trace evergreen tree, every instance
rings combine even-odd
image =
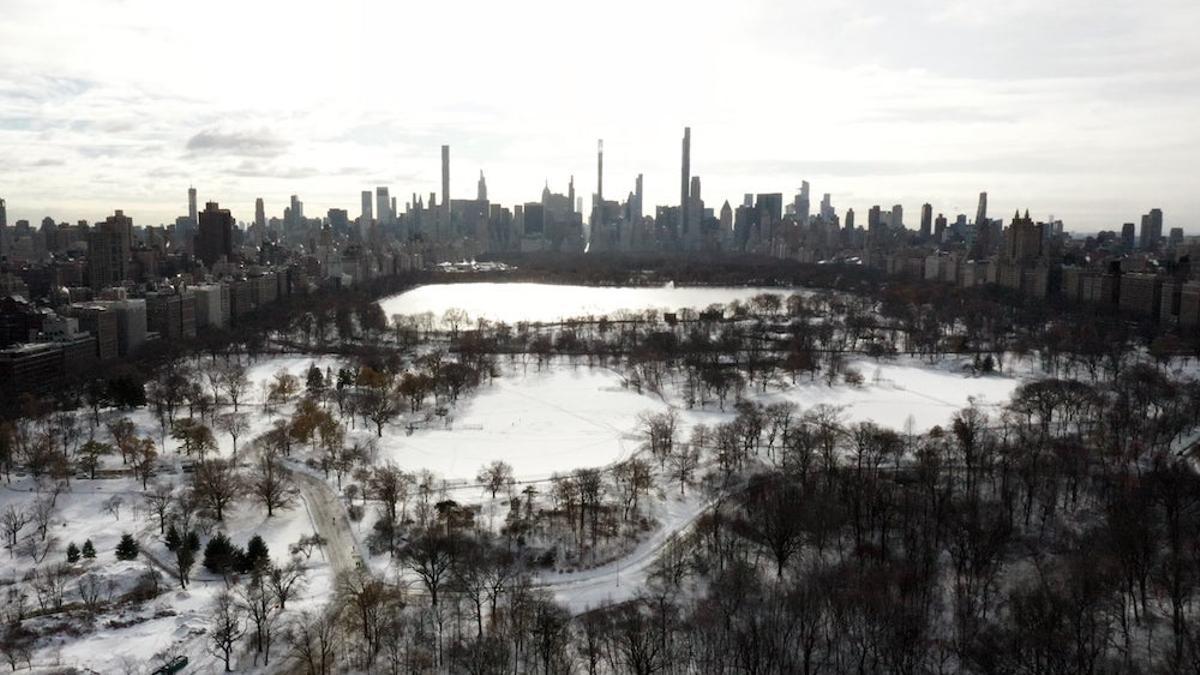
[[[74,542],[71,542],[68,546],[66,550],[67,561],[70,563],[77,563],[80,559],[80,550]]]
[[[137,558],[139,551],[139,545],[130,533],[124,533],[116,549],[116,555],[118,560],[133,560]]]
[[[182,542],[181,536],[173,523],[168,528],[164,540],[166,548],[170,551],[174,552]]]
[[[81,550],[83,558],[88,559],[94,559],[96,556],[95,548],[91,540],[87,539],[83,545]]]
[[[194,530],[188,532],[186,536],[183,540],[185,547],[190,551],[194,553],[200,550],[200,542],[198,534]]]
[[[248,542],[246,550],[246,572],[257,570],[264,570],[270,567],[270,559],[269,550],[262,538],[258,535],[254,535]]]
[[[210,539],[204,550],[203,564],[205,568],[214,573],[223,574],[233,571],[240,571],[244,566],[245,553],[241,548],[234,545],[224,533],[218,533]]]

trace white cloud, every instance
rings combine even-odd
[[[168,222],[184,210],[188,183],[247,218],[258,195],[277,206],[299,193],[311,215],[335,205],[357,211],[358,191],[386,182],[400,199],[439,188],[439,145],[451,144],[454,193],[470,193],[482,168],[492,196],[508,204],[537,197],[544,179],[561,190],[572,173],[582,195],[594,185],[594,139],[605,137],[608,193],[622,195],[642,172],[651,204],[677,200],[679,136],[684,123],[693,126],[693,168],[703,176],[705,196],[718,203],[747,191],[791,191],[803,177],[845,207],[932,201],[938,210],[969,209],[978,191],[988,189],[998,210],[1027,206],[1041,214],[1055,213],[1079,229],[1112,227],[1154,206],[1164,207],[1170,225],[1193,225],[1185,217],[1200,210],[1191,159],[1200,149],[1200,44],[1191,35],[1200,18],[1195,0],[1016,2],[988,5],[962,0],[871,0],[706,2],[617,0],[600,4],[544,0],[399,3],[370,0],[311,2],[213,0],[201,6],[157,0],[111,0],[86,4],[57,0],[6,0],[0,31],[0,186],[13,218],[95,219],[122,207],[140,222]]]

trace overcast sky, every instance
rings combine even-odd
[[[911,227],[922,201],[945,213],[972,212],[979,190],[989,191],[993,217],[1028,207],[1037,217],[1060,216],[1073,231],[1116,228],[1156,205],[1164,209],[1166,224],[1200,234],[1200,3],[1195,0],[860,0],[671,0],[415,2],[333,1],[0,0],[0,196],[8,201],[9,219],[95,220],[120,207],[139,224],[169,222],[185,212],[188,184],[249,221],[255,197],[264,197],[269,215],[281,215],[289,194],[299,194],[310,217],[340,206],[357,216],[360,190],[386,184],[400,200],[440,189],[439,145],[451,144],[453,197],[473,198],[479,170],[485,171],[492,200],[508,204],[538,199],[544,182],[564,193],[571,173],[585,198],[595,189],[595,139],[605,140],[606,196],[623,198],[639,172],[645,173],[646,205],[677,203],[681,127],[693,128],[692,165],[710,207],[752,191],[793,193],[804,178],[818,195],[830,191],[838,211],[902,203]]]

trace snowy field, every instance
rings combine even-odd
[[[637,414],[665,410],[668,404],[652,393],[639,394],[621,387],[621,377],[612,370],[579,368],[558,364],[540,372],[511,369],[467,398],[453,411],[447,427],[415,431],[410,437],[397,425],[385,430],[379,455],[408,470],[427,469],[448,479],[471,479],[479,467],[497,458],[509,462],[520,479],[535,479],[585,466],[602,466],[627,458],[637,447]],[[955,412],[968,405],[971,397],[988,406],[1006,402],[1020,380],[1000,375],[972,377],[950,370],[904,361],[879,365],[865,359],[847,364],[864,375],[865,384],[856,388],[838,382],[832,387],[803,379],[785,388],[769,387],[766,394],[747,391],[747,398],[765,403],[790,400],[804,410],[821,403],[843,406],[847,422],[869,421],[902,431],[910,415],[917,432],[948,423]],[[716,424],[734,417],[730,406],[723,412],[712,406],[703,410],[679,410],[684,424]],[[674,395],[670,404],[683,408]]]
[[[390,461],[409,471],[425,469],[451,481],[471,481],[480,467],[499,458],[511,464],[520,479],[537,479],[582,467],[607,465],[626,458],[637,449],[638,413],[664,411],[670,405],[678,409],[685,427],[695,423],[716,424],[734,417],[731,404],[722,412],[713,403],[704,409],[686,410],[677,392],[668,392],[667,401],[647,391],[640,395],[622,386],[622,377],[614,370],[555,363],[538,371],[532,366],[503,367],[500,377],[463,397],[445,419],[422,415],[402,417],[384,428],[383,437],[376,440],[374,430],[358,423],[349,436],[377,443],[379,461]],[[818,404],[843,405],[846,422],[868,421],[902,431],[911,417],[916,432],[945,424],[974,397],[986,409],[1006,402],[1022,379],[1006,375],[968,376],[952,358],[934,366],[908,358],[880,363],[867,359],[850,359],[846,365],[864,376],[864,385],[854,388],[839,381],[830,388],[819,377],[813,382],[802,376],[793,386],[785,378],[762,393],[757,387],[746,390],[747,399],[765,403],[788,401],[796,403],[802,412]],[[253,385],[242,410],[248,414],[250,429],[238,438],[239,449],[247,447],[254,437],[270,429],[273,417],[260,413],[265,383],[282,369],[303,379],[310,364],[336,371],[341,364],[335,357],[282,356],[260,359],[248,368]],[[160,439],[161,430],[157,418],[146,408],[129,414],[141,433]],[[213,430],[222,455],[230,456],[234,444],[226,432]],[[169,452],[175,452],[178,444],[168,434],[164,442]],[[410,435],[406,425],[412,420],[417,426]]]
[[[683,308],[704,309],[715,303],[746,302],[758,294],[769,293],[785,296],[802,291],[778,288],[726,287],[674,287],[642,288],[626,287],[614,288],[526,283],[462,283],[427,285],[381,300],[380,304],[388,317],[398,314],[412,315],[430,312],[439,319],[448,308],[464,309],[472,320],[481,318],[513,324],[519,322],[553,322],[565,318],[611,314],[620,310],[640,311],[647,309],[674,311]]]

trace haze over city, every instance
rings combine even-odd
[[[439,189],[439,145],[453,146],[452,196],[470,197],[482,169],[493,202],[518,203],[538,198],[544,183],[563,193],[572,174],[586,196],[595,182],[595,141],[605,139],[605,183],[622,196],[645,174],[645,205],[678,203],[679,129],[693,127],[692,165],[712,206],[753,191],[793,194],[803,179],[842,208],[898,203],[914,214],[925,201],[944,213],[973,213],[978,192],[989,191],[994,214],[1029,208],[1037,218],[1059,218],[1071,232],[1116,229],[1156,206],[1164,210],[1168,227],[1197,231],[1194,157],[1200,152],[1200,44],[1195,40],[1200,4],[1185,0],[1142,2],[836,2],[384,3],[212,2],[193,7],[139,0],[87,3],[5,0],[0,25],[0,194],[7,202],[8,220],[98,220],[120,207],[139,224],[170,223],[187,210],[183,192],[190,184],[246,222],[253,218],[255,197],[263,197],[270,216],[281,213],[290,194],[302,194],[307,212],[357,208],[359,191],[388,184],[401,199]]]

